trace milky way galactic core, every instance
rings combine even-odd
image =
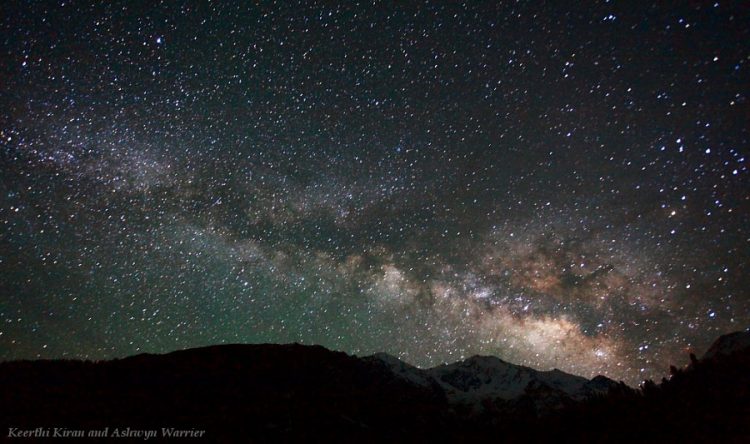
[[[109,358],[221,343],[301,342],[363,355],[383,351],[423,367],[483,354],[541,369],[557,368],[590,377],[600,373],[630,383],[663,376],[670,364],[685,364],[688,352],[701,353],[717,335],[750,326],[748,135],[750,10],[739,2],[581,2],[492,2],[387,4],[379,2],[306,3],[280,2],[8,2],[0,8],[0,358]]]

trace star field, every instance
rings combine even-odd
[[[100,359],[219,343],[259,342],[319,344],[359,355],[384,351],[423,367],[486,353],[539,369],[557,368],[586,376],[601,374],[633,384],[665,374],[670,363],[683,364],[689,351],[700,353],[717,335],[750,326],[750,223],[748,105],[750,78],[750,11],[738,1],[679,4],[607,1],[574,5],[532,2],[413,3],[397,7],[379,2],[261,2],[61,2],[5,2],[0,22],[0,359],[77,357]]]

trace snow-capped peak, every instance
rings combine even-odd
[[[539,371],[526,367],[509,363],[493,356],[473,356],[465,360],[426,369],[420,369],[404,362],[393,356],[380,352],[365,359],[379,361],[395,375],[420,386],[439,386],[449,399],[455,402],[470,404],[477,404],[486,399],[513,400],[545,387],[562,396],[577,400],[599,393],[605,393],[617,383],[602,376],[590,380],[555,369],[548,371]]]

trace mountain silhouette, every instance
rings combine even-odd
[[[672,368],[672,375],[658,384],[647,380],[638,391],[602,376],[590,380],[557,370],[541,371],[508,363],[496,357],[476,356],[459,362],[422,370],[383,353],[361,358],[315,346],[292,345],[220,345],[156,355],[144,354],[122,359],[98,362],[66,360],[17,361],[0,363],[0,424],[4,441],[21,437],[46,439],[61,429],[70,433],[100,433],[99,437],[127,437],[144,440],[137,434],[152,431],[160,439],[176,433],[211,442],[351,442],[457,441],[484,440],[511,442],[747,442],[750,438],[750,350],[747,331],[720,337],[701,359],[694,358],[684,369]]]

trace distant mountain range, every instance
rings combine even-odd
[[[508,363],[496,357],[475,356],[463,361],[421,370],[384,353],[360,358],[316,346],[290,345],[225,345],[179,351],[162,355],[140,355],[118,360],[93,362],[63,360],[21,361],[0,363],[0,440],[49,438],[56,436],[148,439],[180,436],[216,442],[349,442],[353,439],[366,442],[460,442],[479,439],[494,442],[750,442],[750,332],[744,331],[719,337],[701,359],[691,356],[691,364],[682,369],[672,368],[672,375],[658,384],[648,380],[639,391],[601,376],[589,380],[557,370],[541,371]]]

